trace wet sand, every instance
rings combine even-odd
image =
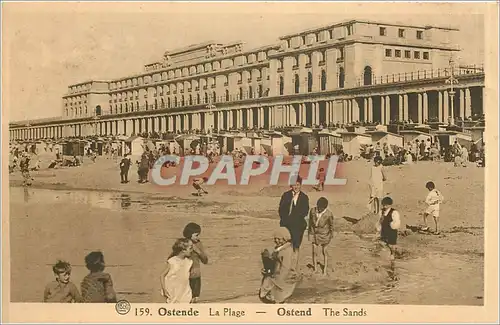
[[[259,302],[256,295],[260,281],[260,249],[270,246],[272,232],[279,222],[277,211],[280,195],[289,188],[285,185],[267,186],[264,177],[251,181],[251,186],[231,186],[220,184],[208,187],[209,196],[197,197],[192,195],[193,189],[189,186],[160,187],[152,184],[138,184],[135,165],[130,172],[131,183],[120,185],[118,163],[101,158],[94,164],[86,162],[82,167],[32,172],[35,182],[29,189],[18,187],[22,181],[19,171],[10,175],[11,189],[10,217],[11,225],[12,301],[41,302],[45,284],[53,279],[51,264],[60,257],[73,264],[72,280],[78,285],[87,272],[83,264],[84,256],[91,250],[99,249],[103,251],[119,297],[134,302],[162,302],[159,292],[159,276],[174,240],[181,235],[184,225],[192,221],[202,225],[202,238],[211,262],[202,267],[202,300],[206,302]],[[309,186],[303,186],[312,206],[321,195],[327,197],[336,218],[336,235],[329,250],[333,269],[328,277],[311,274],[305,266],[311,261],[310,244],[304,239],[300,263],[306,276],[289,301],[297,303],[370,303],[448,305],[483,305],[484,221],[484,169],[471,165],[466,168],[454,168],[453,164],[423,162],[410,166],[388,167],[385,192],[392,197],[402,217],[402,226],[420,224],[427,190],[424,183],[433,180],[446,198],[441,208],[442,235],[412,234],[398,239],[403,256],[396,261],[396,280],[388,276],[387,251],[380,256],[373,252],[374,246],[371,235],[376,231],[367,223],[354,226],[342,217],[347,216],[359,219],[367,213],[369,162],[354,161],[339,165],[337,174],[348,179],[347,186],[327,187],[324,192],[316,192]]]

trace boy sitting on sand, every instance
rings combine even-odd
[[[202,193],[207,194],[209,193],[204,189],[202,185],[208,181],[208,178],[206,177],[202,177],[204,178],[195,178],[193,181],[193,187],[197,190],[197,194],[198,196],[202,196]]]

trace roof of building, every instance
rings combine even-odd
[[[396,136],[398,137],[402,137],[401,135],[394,133],[381,130],[374,130],[372,131],[368,131],[365,133],[370,134],[375,134],[379,133],[383,134]]]
[[[371,137],[371,135],[365,133],[353,132],[345,131],[341,131],[343,132],[339,132],[339,134],[344,135],[351,135],[358,136]]]
[[[345,20],[337,23],[325,25],[318,27],[312,28],[289,34],[283,36],[278,39],[283,40],[295,36],[299,36],[327,29],[355,23],[361,23],[379,25],[390,26],[407,27],[411,28],[432,29],[440,29],[458,31],[459,29],[455,27],[451,27],[431,25],[412,25],[404,23],[387,22],[381,21],[377,21],[361,19],[353,19],[349,20]]]

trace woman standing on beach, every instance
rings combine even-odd
[[[386,178],[384,170],[381,164],[383,159],[379,156],[374,157],[374,166],[371,167],[370,180],[370,203],[373,208],[373,212],[378,215],[380,211],[380,201],[384,194],[383,191],[383,182],[386,181]]]
[[[295,288],[301,277],[296,271],[294,266],[295,262],[294,255],[294,251],[292,245],[290,232],[285,227],[278,227],[274,233],[274,241],[276,245],[268,259],[272,260],[273,264],[272,269],[265,273],[260,286],[259,295],[260,300],[265,303],[283,303],[292,295]]]

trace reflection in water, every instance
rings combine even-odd
[[[122,193],[120,198],[121,200],[121,208],[124,209],[128,209],[131,205],[131,200],[130,195],[123,193]]]
[[[23,192],[24,202],[27,203],[28,203],[30,198],[30,193],[28,188],[26,187],[24,187],[24,194]]]
[[[131,206],[132,202],[130,195],[123,193],[102,192],[96,191],[74,191],[58,190],[38,189],[15,187],[10,187],[10,201],[17,203],[33,204],[48,203],[54,203],[75,204],[88,205],[99,208],[115,210],[127,209]],[[146,202],[148,201],[143,199],[135,202]]]

